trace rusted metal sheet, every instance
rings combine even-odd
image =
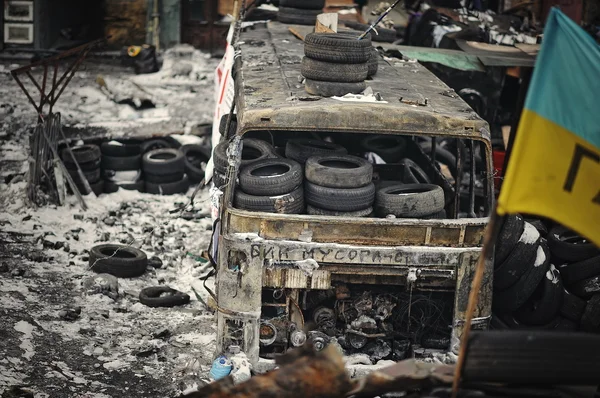
[[[329,271],[323,270],[314,270],[311,276],[299,269],[269,267],[264,269],[263,274],[263,287],[296,289],[327,289],[331,288],[331,275]]]
[[[326,270],[314,270],[311,280],[311,284],[310,289],[327,289],[331,288],[331,273]]]
[[[306,229],[312,233],[312,241],[320,243],[334,243],[364,245],[394,246],[405,245],[409,246],[416,245],[458,247],[469,247],[480,246],[488,218],[479,218],[452,220],[425,220],[329,217],[324,216],[316,217],[304,215],[276,214],[259,213],[241,210],[228,207],[226,211],[228,218],[228,232],[232,234],[237,233],[257,233],[261,238],[276,240],[296,240]]]
[[[266,27],[257,27],[242,33],[240,47],[243,61],[236,82],[238,93],[238,118],[241,134],[254,130],[268,130],[331,131],[372,131],[376,133],[414,133],[422,135],[454,136],[488,141],[488,125],[461,98],[451,98],[442,95],[450,89],[419,63],[402,63],[394,66],[381,58],[378,74],[366,83],[387,102],[369,104],[342,102],[329,98],[316,97],[317,101],[303,101],[308,96],[299,80],[301,60],[303,56],[303,42],[293,36],[286,25],[271,21]],[[427,102],[426,106],[415,107],[401,102],[400,98],[406,101]]]

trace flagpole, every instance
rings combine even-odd
[[[467,353],[467,345],[475,310],[478,303],[479,293],[482,283],[485,270],[486,259],[490,258],[495,242],[504,221],[505,217],[497,215],[497,206],[494,206],[484,237],[483,246],[475,268],[475,274],[472,281],[466,315],[465,325],[461,339],[458,359],[454,375],[452,390],[452,398],[457,398],[458,390]]]

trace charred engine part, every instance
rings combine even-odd
[[[354,308],[358,311],[359,315],[372,312],[373,306],[373,302],[372,295],[370,292],[366,291],[364,292],[363,292],[361,296],[354,301]]]
[[[377,338],[379,339],[372,340],[367,343],[364,350],[366,354],[370,356],[370,357],[373,362],[377,362],[377,361],[387,357],[392,353],[392,349],[390,343],[383,339]]]
[[[279,300],[282,299],[283,295],[284,295],[284,291],[281,289],[274,289],[272,295],[275,300]]]
[[[278,334],[277,328],[270,322],[266,321],[261,321],[260,328],[260,344],[263,346],[269,346],[273,344],[277,340]]]
[[[338,285],[335,287],[336,299],[339,300],[346,300],[351,298],[351,294],[350,290],[347,285],[343,284],[342,285]]]
[[[450,339],[446,337],[440,336],[427,336],[422,339],[421,343],[422,347],[434,349],[447,350],[450,345]]]
[[[393,298],[388,295],[378,295],[375,300],[374,306],[376,314],[375,318],[380,321],[383,321],[389,318],[392,314],[393,309],[398,305],[393,300]]]
[[[348,333],[345,340],[347,344],[351,347],[355,349],[359,349],[364,348],[368,341],[367,337],[361,334],[352,333]]]
[[[319,331],[310,331],[308,334],[308,339],[312,344],[316,351],[320,351],[324,349],[330,342],[331,341],[330,337],[323,333]]]
[[[334,329],[336,324],[336,315],[334,310],[330,308],[324,307],[319,307],[313,311],[313,319],[319,329],[320,330],[326,333]]]
[[[336,310],[337,316],[340,321],[345,323],[349,323],[356,319],[359,315],[357,310],[353,307],[353,302],[348,300],[339,300],[336,305]]]
[[[377,330],[377,322],[372,318],[365,315],[360,315],[356,320],[352,321],[350,325],[352,329],[363,332],[367,334]]]
[[[304,331],[300,330],[296,330],[290,333],[290,342],[292,346],[297,347],[301,346],[305,344],[307,340],[307,337]]]

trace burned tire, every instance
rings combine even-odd
[[[326,97],[331,97],[336,96],[340,97],[349,94],[358,94],[363,92],[366,88],[366,84],[364,81],[351,83],[337,82],[319,81],[306,78],[305,81],[305,88],[306,92],[312,95]]]
[[[564,227],[556,227],[551,229],[548,235],[548,240],[552,254],[557,257],[568,262],[577,262],[589,259],[589,258],[600,255],[600,249],[591,242],[579,236],[575,233]]]
[[[530,266],[517,282],[506,290],[494,292],[493,307],[495,311],[502,313],[509,313],[515,311],[522,306],[529,300],[550,268],[550,253],[545,241],[541,239],[536,258],[536,262]]]
[[[558,268],[566,284],[570,284],[595,276],[600,275],[600,256],[596,256],[586,260],[574,263],[568,264],[563,265]]]
[[[367,77],[375,76],[378,70],[380,56],[379,53],[375,47],[372,47],[371,54],[371,55],[368,62],[368,68]]]
[[[375,196],[375,187],[372,182],[363,187],[355,188],[332,188],[319,186],[309,182],[305,182],[305,190],[306,202],[316,208],[335,211],[349,212],[360,211],[372,206]]]
[[[227,181],[226,175],[218,172],[216,169],[213,174],[212,181],[216,188],[223,190],[226,185]]]
[[[320,61],[351,64],[368,62],[371,52],[370,48],[372,47],[370,38],[365,38],[361,40],[356,40],[356,38],[350,35],[344,35],[329,33],[310,33],[305,37],[304,48],[304,52],[307,57]]]
[[[526,325],[531,325],[536,326],[548,324],[559,315],[563,303],[564,293],[563,284],[558,271],[551,264],[550,269],[547,273],[545,278],[538,288],[536,294],[515,312],[515,318],[520,322]]]
[[[386,163],[395,163],[405,157],[406,147],[406,142],[402,137],[398,137],[386,135],[378,135],[376,136],[369,136],[362,140],[361,145],[365,152],[373,152],[380,156]]]
[[[373,207],[369,207],[365,209],[361,210],[348,212],[336,211],[321,209],[307,204],[307,214],[312,215],[326,216],[341,217],[367,217],[373,215]]]
[[[97,196],[101,195],[104,191],[104,184],[105,184],[104,180],[100,180],[98,181],[93,183],[89,183],[91,190],[91,192],[82,184],[76,183],[77,188],[82,195],[87,195],[91,193],[92,192]]]
[[[186,193],[190,185],[187,176],[184,175],[183,178],[178,181],[171,182],[165,183],[154,183],[146,181],[145,186],[146,192],[159,195],[171,195],[175,194]]]
[[[268,158],[275,157],[273,147],[263,141],[256,139],[243,139],[242,157],[240,167],[240,168],[245,167],[255,162]],[[214,163],[215,169],[224,174],[228,167],[227,149],[229,145],[228,140],[220,143],[215,147],[213,155],[214,155]]]
[[[184,305],[190,303],[190,296],[180,291],[171,288],[167,286],[157,286],[153,287],[143,288],[139,295],[140,303],[152,308],[165,307],[171,307]]]
[[[102,143],[100,147],[102,155],[113,157],[130,157],[142,154],[141,153],[141,147],[142,141],[133,139],[117,139],[111,141]]]
[[[497,266],[503,263],[512,251],[523,233],[525,227],[525,223],[523,219],[520,215],[510,215],[505,218],[505,222],[501,228],[497,241],[495,249],[495,264]]]
[[[287,194],[275,196],[258,196],[246,194],[240,190],[237,190],[234,195],[234,204],[236,208],[252,211],[272,213],[289,214],[300,214],[304,212],[304,193],[302,185],[295,190]]]
[[[134,182],[118,183],[117,182],[105,181],[104,186],[104,192],[108,193],[112,193],[116,192],[121,188],[125,190],[144,192],[145,186],[145,182],[142,180]]]
[[[600,362],[600,336],[589,334],[579,334],[575,337],[572,332],[524,331],[486,331],[484,332],[473,332],[469,340],[463,375],[466,382],[493,382],[532,385],[598,385],[598,366]]]
[[[198,145],[183,145],[180,149],[184,156],[185,171],[192,183],[199,183],[205,178],[205,168],[211,156],[211,152],[210,148],[205,147]]]
[[[596,294],[600,294],[600,275],[584,279],[576,283],[571,285],[569,288],[572,293],[582,298],[588,299]]]
[[[301,73],[305,78],[319,81],[338,82],[347,82],[349,83],[362,82],[367,78],[368,74],[369,68],[367,63],[351,64],[344,64],[320,61],[312,59],[307,57],[303,57],[301,69]]]
[[[317,17],[323,11],[321,10],[303,9],[297,8],[279,7],[279,10],[277,14],[277,18],[279,22],[287,24],[308,25],[315,25]]]
[[[100,180],[101,178],[101,171],[98,167],[97,169],[89,171],[86,171],[82,170],[83,175],[86,180],[90,183],[94,183]],[[76,184],[80,184],[83,182],[82,181],[77,170],[68,170],[69,173],[73,179]]]
[[[449,151],[439,145],[436,145],[435,156],[436,161],[441,163],[447,166],[452,176],[457,176],[456,160],[456,156]],[[421,148],[425,153],[425,154],[431,158],[432,145],[432,141],[426,141],[419,144]]]
[[[310,157],[306,162],[305,169],[307,181],[324,187],[341,188],[355,188],[365,186],[372,182],[373,172],[373,166],[366,160],[358,157],[347,155],[325,155]]]
[[[288,159],[292,159],[302,164],[305,164],[308,158],[315,156],[330,155],[345,155],[348,151],[343,147],[336,144],[323,141],[308,139],[291,139],[286,143],[285,155]]]
[[[125,156],[117,157],[105,155],[102,155],[102,159],[101,163],[104,170],[124,171],[137,170],[141,168],[141,161],[142,157],[141,155]]]
[[[67,167],[68,169],[70,164],[74,168],[73,156],[77,162],[80,166],[80,168],[82,164],[94,163],[98,161],[101,157],[101,153],[99,147],[95,145],[83,145],[70,148],[73,155],[72,158],[67,148],[61,151],[61,158]]]
[[[92,171],[93,171],[100,168],[101,166],[101,159],[99,158],[95,160],[90,162],[83,163],[79,163],[79,166],[81,170],[85,172]],[[76,165],[72,163],[68,163],[65,161],[64,163],[67,170],[70,171],[76,171],[77,169]]]
[[[101,273],[107,273],[119,277],[127,278],[136,277],[143,275],[146,269],[148,260],[146,254],[142,251],[130,246],[115,244],[103,244],[92,247],[89,254],[89,261],[90,267],[94,272]]]
[[[261,196],[273,196],[287,194],[303,184],[303,172],[302,167],[298,162],[288,159],[266,159],[254,163],[243,168],[239,174],[239,183],[242,190],[247,194]]]
[[[397,217],[410,218],[415,218],[430,215],[439,212],[444,209],[444,193],[441,187],[437,185],[427,184],[400,184],[386,187],[378,190],[375,203],[375,211],[378,216],[385,217],[391,214]]]
[[[140,145],[141,154],[144,154],[153,150],[160,149],[165,149],[170,148],[172,147],[169,142],[163,139],[152,139],[144,142]]]
[[[402,179],[405,184],[430,184],[431,180],[425,171],[415,162],[410,159],[406,158],[401,160],[398,164],[402,165],[403,169],[403,174]]]
[[[587,302],[580,298],[563,289],[563,296],[562,305],[560,311],[560,315],[572,321],[579,323],[586,308]]]
[[[600,294],[596,294],[589,300],[587,304],[584,312],[581,319],[580,326],[583,331],[596,333],[600,332]]]
[[[228,134],[224,135],[227,124],[227,120],[230,114],[226,114],[221,117],[219,125],[219,131],[221,135],[226,137],[227,138],[231,137],[235,135],[237,131],[237,116],[234,114],[232,115],[229,129]]]
[[[144,154],[142,162],[143,169],[145,173],[156,176],[175,175],[173,174],[183,173],[185,169],[184,156],[180,150],[171,148],[165,149],[157,149]]]
[[[144,179],[147,183],[156,184],[160,184],[173,183],[182,180],[183,176],[184,176],[184,172],[179,172],[174,174],[162,175],[156,175],[145,173]]]
[[[281,8],[282,7],[305,9],[321,10],[325,7],[325,0],[280,0],[279,4]]]
[[[515,284],[529,268],[535,262],[539,246],[539,234],[531,224],[527,224],[517,243],[509,255],[494,271],[494,290],[504,290]]]

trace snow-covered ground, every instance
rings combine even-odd
[[[8,73],[15,65],[0,64],[0,320],[0,394],[21,385],[35,393],[35,397],[167,397],[205,379],[214,355],[215,316],[196,296],[195,291],[206,301],[207,295],[200,278],[209,271],[209,266],[192,258],[208,248],[212,226],[207,192],[202,190],[196,198],[194,214],[201,216],[192,219],[172,210],[188,202],[191,190],[186,195],[162,196],[126,191],[86,199],[89,209],[83,212],[72,196],[68,205],[61,207],[51,205],[36,209],[26,206],[25,195],[29,130],[36,120],[35,112]],[[68,86],[55,108],[63,114],[63,124],[82,134],[97,131],[116,136],[122,134],[193,133],[194,126],[210,122],[213,109],[213,72],[217,62],[199,53],[184,49],[166,57],[163,70],[155,75],[135,76],[126,68],[89,61]],[[87,250],[103,242],[129,244],[163,260],[160,268],[149,267],[143,277],[119,280],[118,297],[85,291],[84,284],[96,275],[89,268]],[[164,284],[191,295],[191,304],[173,308],[148,308],[138,301],[141,288]],[[156,106],[145,110],[114,102],[97,82],[97,75],[101,75],[107,88],[132,87],[149,95]]]

